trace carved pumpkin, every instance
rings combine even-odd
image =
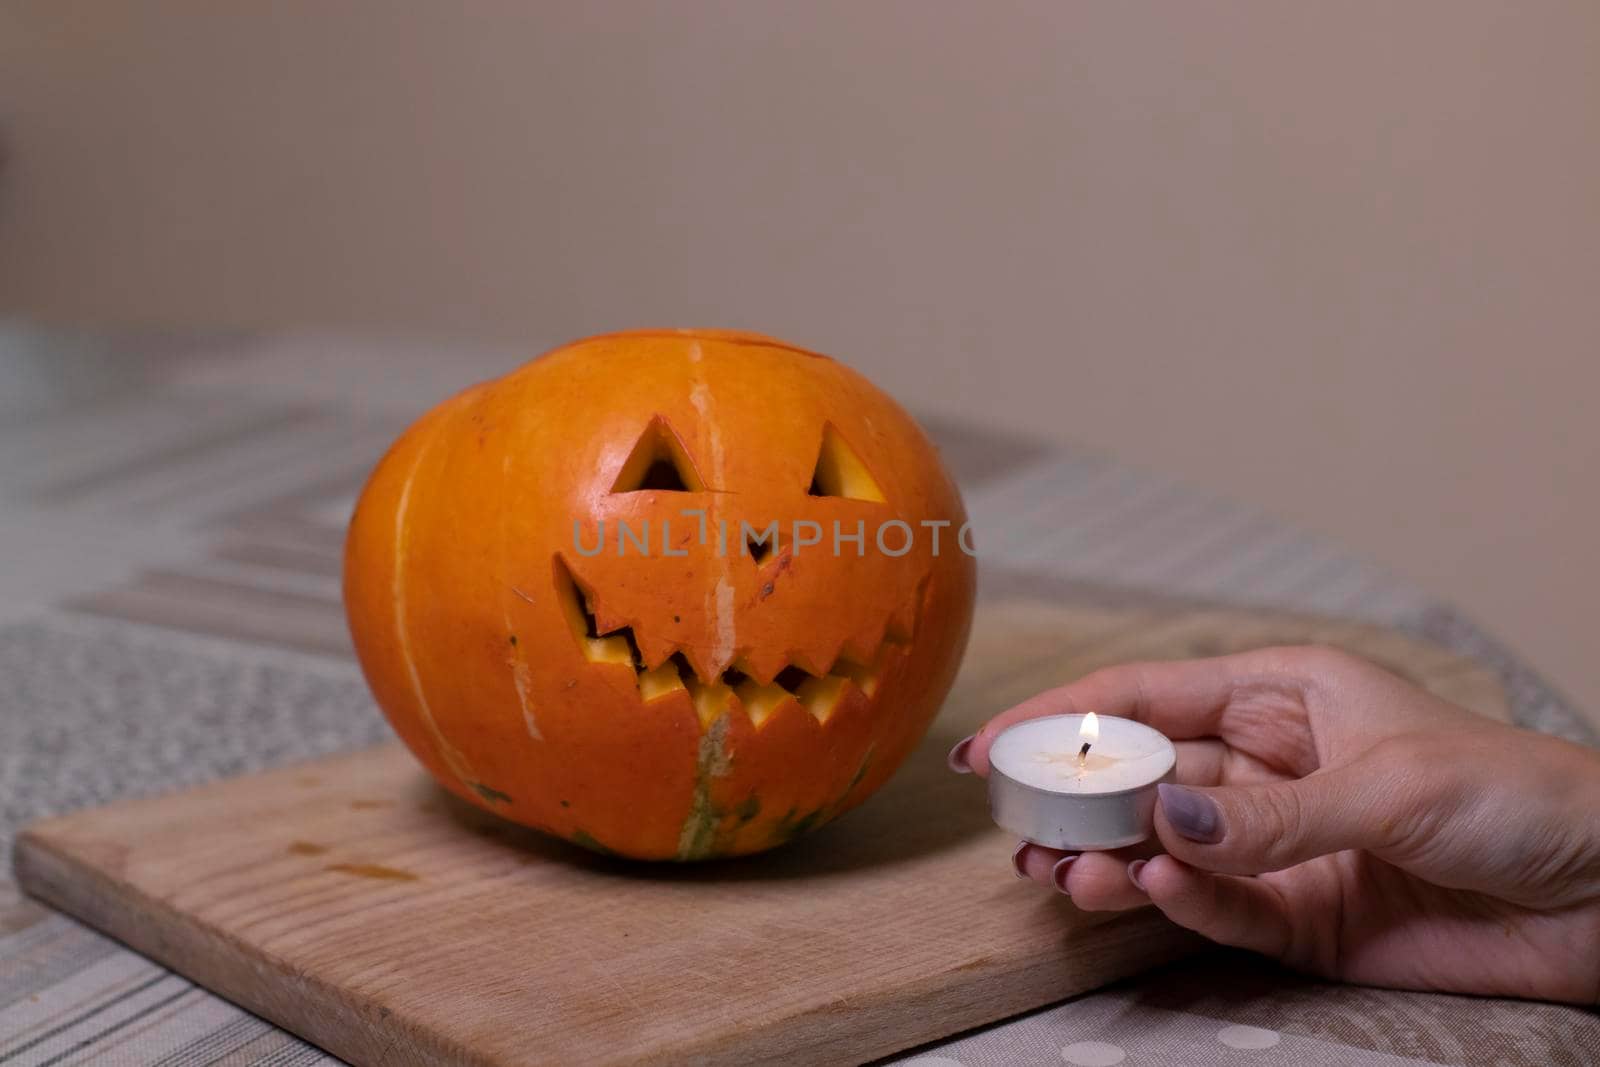
[[[914,420],[864,378],[831,359],[762,336],[713,331],[648,331],[593,338],[555,350],[498,380],[471,388],[424,415],[387,453],[365,488],[348,531],[344,594],[356,649],[372,691],[402,739],[448,790],[499,815],[601,851],[641,858],[695,859],[760,851],[821,825],[864,800],[888,778],[924,733],[954,677],[971,618],[975,573],[958,492]]]

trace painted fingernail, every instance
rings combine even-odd
[[[1220,809],[1214,800],[1202,793],[1180,786],[1162,783],[1158,787],[1159,800],[1167,820],[1178,833],[1193,841],[1209,844],[1221,841],[1224,831]]]
[[[1145,888],[1141,880],[1142,872],[1148,861],[1143,859],[1138,859],[1129,863],[1127,869],[1127,873],[1130,880],[1142,892]]]
[[[1079,856],[1070,855],[1061,859],[1053,866],[1051,876],[1052,882],[1059,892],[1070,895],[1067,885],[1067,878],[1071,866]]]
[[[950,751],[947,757],[947,764],[950,770],[958,774],[968,774],[973,772],[967,758],[967,754],[975,735],[971,735],[957,742]]]
[[[1027,877],[1024,861],[1026,852],[1029,847],[1029,842],[1025,841],[1019,843],[1012,856],[1012,864],[1017,878],[1022,879]]]

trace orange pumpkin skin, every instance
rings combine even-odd
[[[856,806],[886,781],[926,731],[952,681],[967,638],[975,590],[975,561],[957,540],[966,517],[956,488],[914,420],[864,378],[835,361],[756,334],[659,330],[595,337],[563,347],[442,403],[405,432],[373,472],[352,518],[345,554],[344,597],[358,658],[377,701],[404,742],[447,790],[498,815],[595,849],[643,859],[694,859],[750,853],[775,846]],[[687,489],[632,488],[646,452],[681,470]],[[762,561],[742,551],[741,522],[759,531],[779,521],[779,548]],[[879,550],[875,533],[893,519],[907,525],[911,549],[898,556]],[[813,495],[819,459],[834,454],[833,495]],[[791,536],[795,520],[819,524],[821,544],[798,546]],[[618,520],[648,534],[648,555],[626,538],[619,556]],[[884,546],[898,553],[907,530],[885,526]],[[632,630],[636,661],[613,638],[624,626]],[[834,519],[846,536],[864,530],[864,545],[832,539]]]

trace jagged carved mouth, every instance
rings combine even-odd
[[[904,642],[886,635],[869,662],[855,662],[840,656],[821,674],[814,674],[797,664],[787,663],[766,682],[754,677],[742,662],[736,662],[711,679],[701,678],[681,652],[675,652],[654,667],[645,664],[631,626],[620,626],[601,634],[587,594],[558,556],[555,568],[556,593],[581,652],[589,662],[628,666],[634,673],[643,702],[659,701],[680,690],[687,691],[704,728],[729,709],[736,699],[755,726],[759,727],[789,700],[797,703],[820,722],[826,722],[852,689],[869,698],[875,694],[887,657]]]

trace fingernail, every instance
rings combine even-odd
[[[1144,868],[1148,861],[1143,859],[1138,859],[1129,863],[1127,869],[1127,873],[1130,880],[1136,887],[1142,891],[1145,889],[1140,877]]]
[[[1026,851],[1029,847],[1029,842],[1024,841],[1019,843],[1012,856],[1012,863],[1017,879],[1026,878],[1027,876],[1024,864],[1024,858]]]
[[[967,754],[975,735],[970,735],[956,743],[947,756],[947,764],[950,770],[958,774],[968,774],[973,772],[967,758]]]
[[[1168,821],[1179,834],[1194,841],[1209,844],[1220,841],[1224,832],[1220,810],[1214,800],[1202,793],[1180,786],[1162,783],[1158,787],[1159,800]]]
[[[1071,864],[1079,857],[1075,855],[1069,855],[1060,860],[1053,866],[1051,878],[1053,883],[1059,892],[1070,895],[1067,886],[1067,878]]]

